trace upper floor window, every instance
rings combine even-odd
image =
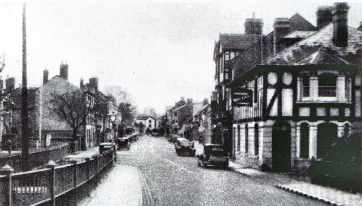
[[[303,93],[303,97],[309,97],[310,95],[310,78],[306,76],[305,75],[302,79]]]
[[[327,73],[319,76],[318,81],[318,94],[319,96],[330,97],[335,97],[336,95],[336,83],[337,79],[336,75],[332,74],[327,74]]]

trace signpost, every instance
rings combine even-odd
[[[252,106],[252,102],[253,94],[252,90],[244,88],[233,88],[232,91],[232,106],[240,107],[247,106],[249,107]]]

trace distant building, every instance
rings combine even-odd
[[[137,115],[135,122],[138,124],[142,123],[145,127],[144,128],[145,130],[150,129],[151,129],[151,130],[156,128],[157,126],[157,122],[155,117],[148,115],[139,115],[138,117]]]

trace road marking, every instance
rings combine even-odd
[[[163,159],[163,161],[165,161],[173,165],[178,168],[178,169],[186,172],[190,174],[194,174],[195,173],[191,171],[182,166],[181,166],[178,164],[172,161],[167,159]]]

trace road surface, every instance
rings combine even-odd
[[[275,205],[283,205],[287,206],[294,205],[324,205],[323,203],[305,198],[300,196],[283,191],[274,187],[270,181],[262,181],[247,177],[241,175],[232,171],[213,168],[206,169],[198,167],[195,157],[180,157],[175,154],[173,145],[164,138],[160,137],[142,136],[137,142],[132,144],[131,150],[118,152],[118,162],[116,167],[125,166],[136,168],[143,186],[143,205],[146,206],[152,205],[163,206],[219,206],[266,205],[270,206]]]

